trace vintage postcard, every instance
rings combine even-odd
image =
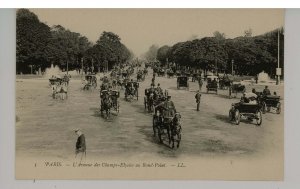
[[[283,180],[284,172],[284,9],[16,9],[16,121],[15,172],[16,179],[159,179],[236,180]]]

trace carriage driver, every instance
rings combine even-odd
[[[163,113],[164,117],[174,117],[176,112],[176,109],[174,104],[172,100],[171,101],[171,96],[167,96],[167,100],[163,102],[156,106],[162,106],[164,109]]]

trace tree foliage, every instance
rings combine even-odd
[[[133,56],[124,44],[122,44],[119,36],[111,32],[103,32],[94,46],[87,38],[79,33],[73,32],[60,25],[53,25],[51,28],[45,24],[39,21],[38,16],[26,9],[18,9],[17,14],[17,72],[30,73],[31,64],[34,71],[40,68],[43,70],[52,63],[59,66],[61,69],[66,70],[68,64],[68,69],[81,68],[82,64],[81,63],[84,59],[84,67],[90,67],[93,62],[95,65],[102,66],[107,63],[110,69],[113,65],[126,62]]]
[[[232,39],[226,39],[225,34],[218,31],[214,32],[214,37],[205,37],[201,39],[197,39],[190,41],[176,43],[176,44],[168,48],[167,53],[166,52],[166,46],[159,48],[157,55],[157,60],[164,61],[167,57],[169,61],[175,62],[178,65],[183,66],[187,66],[204,69],[205,70],[223,72],[231,73],[231,69],[232,59],[234,62],[234,69],[237,74],[254,75],[264,71],[271,75],[275,75],[275,69],[277,66],[277,56],[278,54],[277,49],[278,45],[277,30],[272,31],[262,35],[252,37],[252,31],[250,28],[244,37],[239,37]],[[283,54],[284,50],[283,48],[284,40],[283,31],[280,29],[280,51],[281,49],[280,58],[280,67],[283,67]]]

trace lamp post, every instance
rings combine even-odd
[[[231,73],[233,76],[233,68],[234,60],[232,60],[231,65]]]
[[[281,68],[280,67],[280,43],[279,28],[278,30],[278,56],[277,63],[278,63],[276,71],[277,78],[276,81],[276,85],[279,85],[280,83]]]

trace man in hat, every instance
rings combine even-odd
[[[171,96],[169,95],[168,94],[167,99],[166,101],[159,104],[158,106],[162,106],[164,109],[163,113],[165,117],[174,117],[175,113],[176,113],[176,109],[174,104],[172,100],[171,101]]]
[[[195,96],[196,101],[197,105],[197,111],[199,111],[199,108],[201,96],[200,90],[198,90]]]
[[[268,90],[268,86],[265,86],[265,89],[263,91],[263,95],[271,95],[271,93],[269,89]]]
[[[76,129],[75,132],[78,137],[77,139],[75,152],[75,159],[79,153],[80,155],[81,153],[80,160],[81,161],[83,157],[83,153],[86,157],[86,144],[85,137],[81,130],[80,129]]]

